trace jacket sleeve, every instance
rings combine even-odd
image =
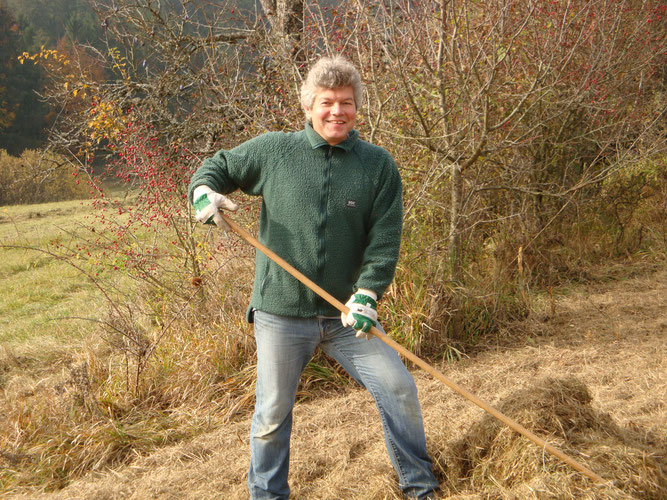
[[[191,204],[194,189],[198,186],[205,185],[217,192],[223,194],[227,194],[239,189],[248,194],[255,195],[260,194],[263,176],[262,168],[265,163],[262,152],[267,149],[262,144],[268,140],[266,134],[250,140],[230,150],[220,150],[213,157],[206,159],[193,175],[189,186],[188,195]]]
[[[384,168],[380,177],[372,208],[367,241],[360,276],[356,284],[356,288],[363,288],[375,291],[380,299],[393,279],[399,254],[402,229],[402,183],[398,169],[393,159],[388,153]]]

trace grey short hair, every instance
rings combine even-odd
[[[333,57],[323,57],[316,62],[310,69],[301,87],[301,103],[304,110],[312,108],[318,89],[337,89],[342,87],[351,86],[353,89],[356,110],[360,109],[363,103],[363,84],[359,73],[355,66],[342,56],[335,56]]]

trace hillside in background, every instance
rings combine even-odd
[[[77,43],[97,45],[104,36],[100,21],[94,11],[89,0],[3,0],[18,22],[21,29],[21,40],[23,49],[32,52],[37,51],[43,45],[49,48],[55,48],[62,38],[66,38]]]

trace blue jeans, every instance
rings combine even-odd
[[[342,326],[340,319],[292,318],[256,311],[254,316],[257,351],[257,375],[255,411],[252,420],[250,440],[251,458],[248,481],[251,499],[288,499],[290,490],[288,485],[289,447],[292,423],[292,410],[301,373],[318,347],[337,361],[351,376],[371,393],[377,405],[384,432],[386,446],[392,463],[398,475],[400,489],[408,498],[425,498],[439,487],[432,471],[432,463],[427,453],[422,417],[415,383],[396,352],[376,337],[369,340],[356,338],[354,329]]]

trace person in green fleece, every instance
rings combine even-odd
[[[288,474],[292,411],[300,375],[318,347],[338,361],[349,374],[372,394],[379,411],[387,449],[404,495],[409,498],[432,498],[439,487],[426,448],[422,416],[414,381],[396,352],[367,331],[377,325],[377,303],[393,279],[399,252],[402,224],[402,184],[397,166],[387,150],[362,140],[354,128],[357,112],[363,101],[363,86],[357,69],[344,57],[323,58],[311,67],[301,89],[301,103],[307,119],[304,129],[296,133],[269,132],[206,159],[192,177],[189,194],[198,221],[227,227],[218,209],[237,210],[237,205],[224,195],[239,189],[248,194],[262,197],[259,240],[351,309],[349,315],[342,314],[261,253],[256,254],[256,273],[247,318],[253,323],[257,348],[256,404],[251,426],[248,483],[251,499],[285,499],[289,498]]]

